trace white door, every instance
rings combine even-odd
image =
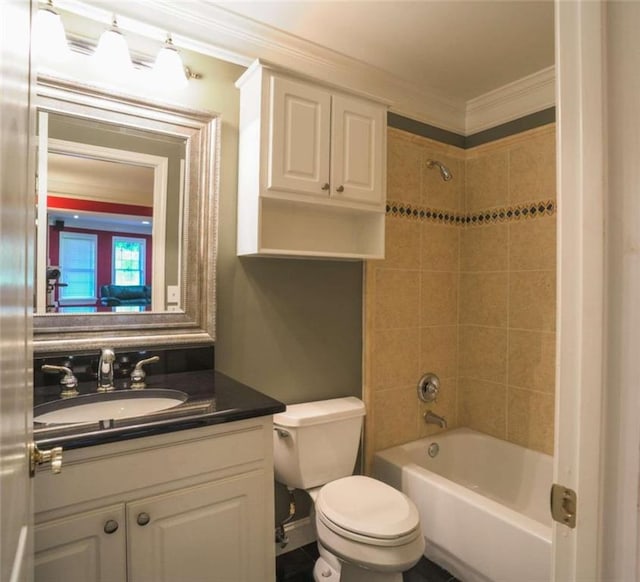
[[[603,36],[605,25],[600,1],[586,2],[568,2],[556,0],[556,60],[558,152],[558,371],[556,382],[556,441],[554,459],[554,482],[577,492],[576,528],[553,522],[553,581],[558,582],[596,582],[602,580],[599,569],[600,530],[601,458],[604,332],[604,225],[605,177],[603,72],[604,68]]]
[[[329,197],[329,163],[331,100],[329,92],[310,85],[274,76],[271,78],[270,113],[270,126],[268,150],[269,156],[267,185],[269,190],[303,193],[315,196]]]
[[[30,3],[19,0],[1,0],[0,5],[0,237],[0,331],[1,337],[0,350],[0,579],[4,582],[24,582],[32,579],[31,540],[32,526],[31,486],[28,471],[27,444],[31,438],[32,381],[31,376],[32,365],[30,315],[33,308],[31,261],[31,232],[34,228],[33,202],[34,182],[29,178],[30,160],[29,154],[30,116]]]
[[[386,156],[385,152],[386,108],[354,98],[335,95],[332,100],[331,170],[331,198],[352,201],[380,206],[385,203],[385,178]]]

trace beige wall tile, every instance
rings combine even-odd
[[[554,270],[556,266],[556,216],[538,218],[514,222],[509,225],[509,262],[511,270]]]
[[[401,329],[379,330],[372,332],[371,373],[372,373],[371,384],[374,390],[395,388],[402,387],[417,381],[420,376],[419,360],[420,350],[420,330],[416,328],[403,328]]]
[[[454,378],[441,378],[441,385],[440,392],[436,401],[432,403],[427,403],[421,402],[418,411],[418,437],[421,438],[443,431],[438,425],[432,424],[427,424],[424,419],[424,414],[429,410],[445,418],[448,430],[458,426],[457,419],[457,380]]]
[[[556,307],[555,294],[555,271],[522,271],[510,273],[509,305],[509,327],[521,329],[553,331],[555,327],[555,311]]]
[[[421,243],[421,266],[422,270],[434,271],[458,271],[459,259],[459,250],[460,228],[456,226],[444,225],[427,221],[423,221],[421,225],[422,232]]]
[[[433,151],[425,150],[423,155],[422,174],[422,187],[421,204],[430,208],[446,210],[457,212],[463,210],[464,206],[465,174],[465,163],[463,159],[449,157]],[[438,167],[427,168],[427,161],[430,159],[439,161],[449,169],[453,177],[451,180],[445,182],[442,178]]]
[[[556,191],[555,134],[548,132],[515,145],[510,150],[509,175],[509,203],[519,203],[538,200],[555,199]]]
[[[507,439],[517,444],[552,455],[554,444],[554,398],[552,394],[536,392],[509,387],[508,392],[508,426]]]
[[[505,384],[507,377],[507,329],[475,326],[461,325],[460,329],[459,352],[459,376]]]
[[[418,316],[420,289],[420,277],[418,271],[379,269],[376,272],[374,329],[380,329],[404,327],[418,327]]]
[[[464,272],[469,271],[506,271],[508,267],[508,226],[505,222],[492,225],[460,229],[460,270]]]
[[[421,277],[421,287],[420,291],[421,301],[420,322],[421,326],[444,325],[457,323],[458,275],[454,272],[422,272]]]
[[[375,427],[374,446],[376,451],[414,440],[418,437],[416,415],[419,408],[419,402],[414,385],[400,389],[379,391],[375,393],[373,414]]]
[[[371,261],[377,266],[388,268],[411,269],[418,269],[420,266],[420,241],[422,224],[415,220],[387,215],[385,221],[385,259],[381,260]]]
[[[509,334],[509,345],[508,368],[509,372],[508,385],[545,392],[555,393],[555,344],[556,338],[554,332],[525,331],[510,329]]]
[[[504,439],[506,435],[506,385],[498,384],[474,379],[460,378],[458,382],[458,426],[465,426],[496,437]]]
[[[507,320],[508,273],[461,273],[460,280],[460,314],[459,323],[465,324],[479,325],[497,327],[506,327]]]
[[[420,375],[415,378],[416,384],[419,377],[423,374],[428,372],[432,372],[436,374],[441,378],[449,377],[454,379],[457,375],[458,331],[457,325],[447,325],[445,326],[436,326],[424,327],[420,329],[421,339],[420,344],[419,367]]]
[[[387,199],[414,204],[419,204],[421,199],[421,184],[422,148],[417,144],[396,135],[389,135],[387,146]]]
[[[466,165],[466,211],[471,212],[482,209],[506,205],[508,198],[508,151],[495,151],[467,160]]]

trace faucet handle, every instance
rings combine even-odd
[[[130,388],[134,390],[140,389],[144,389],[146,386],[145,377],[146,379],[146,373],[142,366],[156,362],[160,360],[159,356],[153,356],[148,358],[141,360],[137,362],[130,376],[131,382]]]
[[[60,380],[60,384],[62,388],[60,395],[61,398],[68,398],[76,396],[80,393],[77,391],[78,381],[70,367],[65,366],[61,366],[45,364],[40,368],[43,372],[52,373],[61,372],[65,375]]]

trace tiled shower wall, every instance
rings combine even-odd
[[[369,414],[364,429],[368,462],[375,451],[437,432],[439,427],[425,424],[421,415],[428,409],[446,417],[450,427],[468,426],[527,447],[553,453],[555,337],[555,125],[548,125],[466,151],[392,128],[388,130],[388,197],[386,259],[365,264],[365,343],[364,396]],[[436,372],[443,382],[437,403],[427,406],[417,400],[416,382],[424,372]],[[455,179],[444,183],[436,169],[426,169],[426,159],[436,158],[451,168]]]

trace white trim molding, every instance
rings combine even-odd
[[[555,75],[553,66],[497,89],[467,102],[418,88],[412,83],[379,68],[230,11],[207,0],[192,0],[185,2],[170,0],[140,0],[126,3],[116,0],[57,0],[56,5],[62,9],[96,20],[108,22],[115,10],[120,29],[153,38],[164,39],[167,21],[172,23],[172,38],[176,46],[245,66],[258,59],[355,92],[364,93],[377,100],[390,102],[392,112],[465,136],[555,106]]]
[[[465,135],[470,135],[555,106],[555,67],[551,66],[535,73],[468,101],[466,105]]]

